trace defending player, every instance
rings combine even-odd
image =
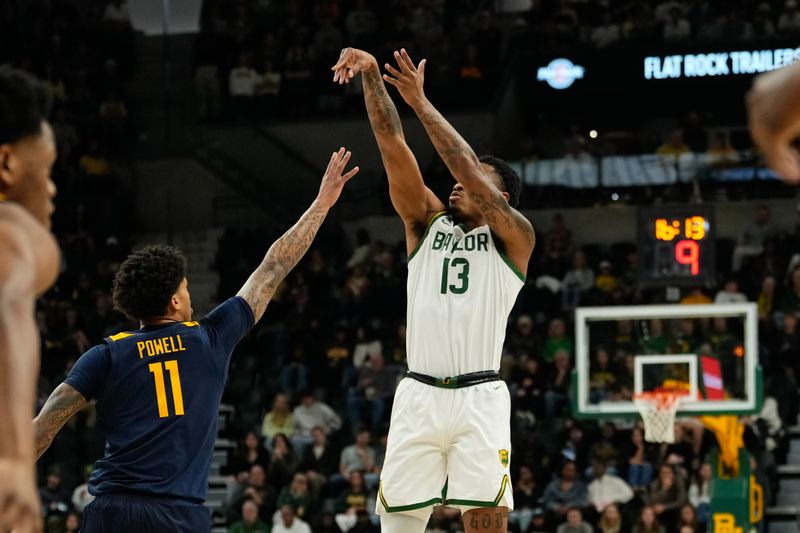
[[[43,85],[22,71],[2,67],[0,71],[0,419],[4,422],[0,434],[0,532],[7,528],[24,533],[40,530],[41,512],[34,472],[33,439],[30,423],[33,412],[39,368],[39,338],[34,319],[34,300],[52,285],[58,273],[59,257],[58,246],[49,231],[55,189],[50,174],[56,155],[53,133],[47,121],[49,97]]]
[[[114,304],[143,325],[138,331],[118,333],[85,353],[77,362],[64,383],[58,386],[34,421],[36,456],[40,458],[64,423],[89,401],[97,399],[98,424],[107,440],[105,456],[97,462],[89,483],[89,491],[98,498],[86,508],[83,532],[145,533],[210,531],[209,511],[202,505],[207,493],[209,467],[217,431],[218,412],[232,350],[263,314],[278,285],[305,254],[328,211],[337,200],[345,183],[358,172],[358,167],[343,173],[351,154],[342,149],[331,157],[316,199],[293,227],[272,245],[263,260],[238,293],[198,322],[192,321],[191,301],[187,286],[185,257],[177,250],[166,246],[152,246],[133,252],[122,265],[114,280]]]
[[[387,171],[392,203],[404,222],[408,253],[408,374],[396,391],[377,507],[384,533],[423,533],[433,505],[441,503],[461,508],[466,532],[506,532],[508,511],[514,508],[509,476],[510,455],[510,403],[508,391],[498,374],[507,318],[523,282],[535,240],[531,223],[516,210],[521,185],[520,178],[504,161],[488,156],[480,158],[423,95],[424,59],[417,70],[404,51],[394,53],[400,70],[386,66],[392,76],[385,76],[417,114],[456,182],[449,199],[448,210],[424,183],[417,162],[405,142],[397,111],[385,88],[376,60],[364,51],[347,48],[334,68],[334,81],[347,82],[361,71],[367,111]]]

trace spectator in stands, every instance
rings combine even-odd
[[[747,298],[743,293],[739,292],[737,280],[730,279],[725,282],[724,288],[715,295],[714,303],[720,304],[733,303],[747,303]]]
[[[666,353],[668,343],[668,339],[664,329],[664,322],[660,319],[653,319],[648,321],[642,337],[639,344],[639,354],[661,354]]]
[[[82,514],[87,505],[96,499],[88,490],[88,481],[93,469],[92,465],[87,465],[84,471],[83,483],[75,488],[72,494],[71,500],[73,507],[77,512]]]
[[[313,533],[309,525],[301,519],[296,516],[292,507],[290,506],[283,506],[280,511],[280,520],[272,526],[272,533]]]
[[[619,24],[614,21],[610,12],[605,11],[602,16],[602,20],[601,24],[594,28],[591,32],[589,39],[593,46],[598,49],[603,49],[612,45],[618,42],[620,38],[620,29]]]
[[[571,357],[574,352],[574,345],[572,341],[566,334],[566,324],[564,320],[557,318],[551,321],[548,328],[548,334],[543,353],[543,359],[547,362],[553,362],[556,352],[564,350]]]
[[[263,71],[259,75],[259,80],[255,88],[256,107],[262,117],[272,117],[277,113],[282,79],[282,73],[275,68],[273,61],[267,59],[263,64]]]
[[[346,532],[352,529],[356,524],[359,513],[367,513],[367,502],[368,496],[362,471],[357,470],[352,470],[348,477],[348,485],[346,489],[342,491],[337,498],[335,507],[336,513],[336,522],[342,531]]]
[[[678,529],[681,530],[685,527],[691,528],[692,531],[696,533],[700,533],[706,529],[699,523],[697,513],[694,507],[691,503],[685,503],[680,509],[678,524]]]
[[[757,255],[762,253],[764,239],[770,236],[774,232],[770,223],[770,215],[769,208],[765,205],[761,205],[757,207],[755,214],[755,219],[745,227],[739,238],[733,253],[732,266],[733,271],[738,272],[741,268],[743,260],[748,257]]]
[[[683,140],[683,135],[681,130],[675,130],[670,136],[668,140],[657,148],[656,154],[664,158],[667,163],[675,163],[680,156],[690,153],[690,149]]]
[[[713,167],[722,168],[737,164],[740,160],[739,152],[730,144],[729,136],[724,132],[717,132],[713,137],[707,152],[708,163]]]
[[[334,515],[329,512],[327,512],[322,515],[319,525],[315,529],[315,533],[343,533],[342,531],[336,523]]]
[[[598,264],[599,271],[595,279],[595,287],[597,290],[597,297],[600,303],[609,304],[612,300],[612,295],[618,288],[619,283],[615,275],[613,274],[611,262],[607,260],[603,260]]]
[[[595,278],[594,273],[588,265],[584,252],[580,250],[576,250],[573,255],[572,269],[568,270],[562,281],[562,310],[568,312],[586,302],[589,295],[589,291],[594,287]]]
[[[229,92],[234,106],[234,110],[240,118],[245,117],[251,112],[253,100],[257,86],[260,81],[259,75],[251,66],[249,55],[245,53],[240,53],[237,65],[229,74],[228,83]]]
[[[600,533],[620,533],[625,530],[623,527],[623,519],[621,514],[617,505],[612,503],[605,507],[601,515],[597,528]]]
[[[547,384],[547,389],[545,393],[545,413],[548,421],[552,423],[563,414],[563,409],[569,404],[569,392],[571,384],[571,359],[569,353],[564,350],[558,350],[554,356],[552,369]]]
[[[586,486],[577,478],[577,468],[574,461],[565,461],[561,471],[561,475],[550,482],[545,489],[542,502],[546,510],[551,514],[552,518],[559,520],[566,517],[568,510],[574,507],[583,508],[588,504]]]
[[[613,504],[624,504],[628,502],[633,498],[634,494],[630,486],[624,481],[615,475],[608,473],[606,463],[602,461],[596,461],[593,465],[593,480],[588,486],[588,501],[595,508],[598,513],[603,513],[606,507]]]
[[[688,40],[691,36],[691,26],[689,22],[683,15],[681,7],[674,7],[670,10],[668,20],[664,23],[662,35],[665,42],[670,43],[682,42]]]
[[[244,437],[231,458],[229,464],[229,472],[236,477],[242,472],[249,472],[252,466],[259,465],[266,467],[269,462],[269,456],[264,447],[261,440],[254,431],[250,431]]]
[[[342,478],[349,479],[351,471],[359,471],[363,473],[367,486],[371,487],[377,485],[379,466],[376,462],[376,455],[375,451],[370,444],[371,435],[369,429],[363,428],[358,431],[355,438],[355,443],[344,448],[341,454],[339,472]]]
[[[553,216],[551,225],[545,234],[545,261],[549,265],[545,267],[545,272],[560,279],[566,271],[567,265],[567,257],[571,253],[573,245],[572,240],[572,233],[567,227],[562,215],[558,213]]]
[[[111,28],[116,31],[131,29],[131,20],[127,1],[121,0],[112,0],[106,6],[103,17],[104,23],[115,25]]]
[[[566,514],[567,521],[560,525],[557,530],[557,533],[593,533],[593,528],[583,520],[583,514],[580,508],[576,507],[571,507]]]
[[[318,493],[321,487],[338,471],[340,454],[331,446],[323,429],[319,427],[315,427],[312,431],[312,443],[305,447],[303,458],[300,465],[300,471],[306,473],[313,488],[315,493]]]
[[[383,347],[380,339],[373,328],[363,326],[357,328],[356,333],[357,340],[353,352],[353,366],[358,372],[363,366],[368,366],[372,356],[380,356],[383,352]]]
[[[275,511],[277,496],[275,491],[267,482],[264,467],[257,464],[251,467],[246,484],[235,493],[228,511],[228,515],[229,521],[234,521],[241,518],[240,514],[244,500],[252,500],[258,507],[258,513],[261,520],[268,524],[271,523],[272,516]]]
[[[641,511],[638,520],[633,529],[633,533],[666,533],[664,526],[657,519],[656,514],[652,506],[645,506]]]
[[[353,425],[358,426],[362,425],[362,411],[369,412],[370,426],[376,434],[385,423],[391,399],[395,388],[397,377],[396,372],[385,365],[382,354],[376,353],[369,358],[368,364],[359,370],[357,383],[355,389],[350,391],[348,399],[348,409],[350,421]]]
[[[516,326],[509,334],[506,339],[505,346],[505,350],[515,358],[519,358],[525,355],[529,355],[533,356],[541,353],[542,343],[534,328],[534,322],[532,316],[525,314],[521,314],[516,321]]]
[[[81,523],[80,518],[78,513],[74,512],[70,512],[65,519],[63,533],[78,533],[80,529]]]
[[[696,287],[691,289],[690,293],[682,298],[680,301],[681,304],[711,304],[712,300],[704,293],[702,287]]]
[[[39,489],[39,494],[45,515],[45,518],[55,515],[64,515],[70,507],[70,493],[62,484],[61,469],[58,467],[52,467],[49,471],[46,480],[46,484]]]
[[[242,519],[229,527],[229,533],[269,533],[269,527],[259,516],[259,507],[252,499],[246,499],[242,504],[241,511]]]
[[[527,531],[532,519],[534,511],[539,505],[539,500],[543,493],[541,489],[537,484],[531,468],[522,464],[514,486],[514,510],[509,515],[509,524],[516,526],[519,531]]]
[[[280,433],[274,437],[272,445],[272,451],[268,468],[267,475],[271,482],[277,487],[281,487],[289,483],[299,464],[299,458],[293,448],[287,436]]]
[[[80,157],[80,168],[87,176],[98,177],[104,177],[111,174],[111,166],[108,160],[102,153],[99,141],[96,139],[91,139],[89,143],[89,147],[84,155]]]
[[[668,526],[675,523],[678,517],[680,508],[686,501],[686,493],[682,480],[676,478],[675,468],[669,464],[662,464],[659,469],[659,477],[651,483],[649,494],[646,499],[648,504],[660,521]]]
[[[644,440],[644,431],[639,427],[634,427],[631,433],[631,440],[632,448],[628,460],[628,483],[635,489],[644,489],[648,487],[651,482],[655,463],[655,448]]]
[[[277,498],[277,504],[279,508],[287,505],[292,507],[296,516],[307,521],[314,511],[314,499],[309,487],[309,480],[306,474],[298,472],[294,476],[290,485],[284,486]],[[279,514],[277,512],[273,519],[273,523],[279,519]]]
[[[788,314],[800,315],[800,267],[796,267],[792,272],[790,278],[790,284],[784,292],[781,304],[781,312]]]
[[[772,15],[770,5],[763,1],[756,9],[752,25],[752,36],[754,40],[762,40],[774,38],[776,32],[775,27],[771,19]]]
[[[314,394],[310,389],[302,392],[300,404],[294,408],[293,415],[295,426],[295,430],[293,439],[295,448],[302,451],[304,447],[313,442],[312,433],[315,428],[320,428],[326,436],[330,436],[341,428],[342,421],[339,415],[329,406],[325,403],[316,399]]]
[[[769,326],[772,322],[772,315],[775,309],[775,292],[776,282],[774,276],[769,275],[762,278],[761,288],[757,298],[757,304],[758,308],[759,320],[763,326]]]
[[[614,369],[612,366],[608,352],[604,347],[598,347],[594,360],[590,368],[590,403],[598,403],[607,400],[611,395],[613,389],[614,391],[617,378]]]
[[[278,393],[273,400],[272,409],[264,416],[262,424],[261,434],[267,441],[268,448],[272,446],[272,440],[277,434],[282,433],[288,436],[292,436],[295,431],[295,420],[293,414],[290,410],[289,398],[286,394]]]
[[[366,49],[370,48],[373,43],[375,34],[378,28],[378,21],[374,12],[370,10],[367,0],[357,0],[353,9],[351,9],[345,18],[345,27],[350,45],[357,48]]]
[[[778,22],[778,29],[783,37],[793,38],[800,34],[800,13],[796,0],[787,0],[784,6],[784,10],[779,17]]]

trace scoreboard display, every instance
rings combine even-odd
[[[700,285],[715,278],[715,224],[713,207],[696,205],[694,206],[658,206],[639,209],[638,224],[638,249],[640,260],[639,279],[644,283],[656,285]]]

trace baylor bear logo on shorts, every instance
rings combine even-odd
[[[509,463],[509,454],[508,450],[504,449],[500,449],[502,450],[499,450],[499,458],[502,465],[507,468]]]

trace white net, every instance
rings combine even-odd
[[[649,442],[664,443],[674,443],[675,439],[674,425],[679,403],[684,394],[668,393],[660,393],[648,395],[643,394],[633,398],[643,420],[645,429],[645,440]]]

